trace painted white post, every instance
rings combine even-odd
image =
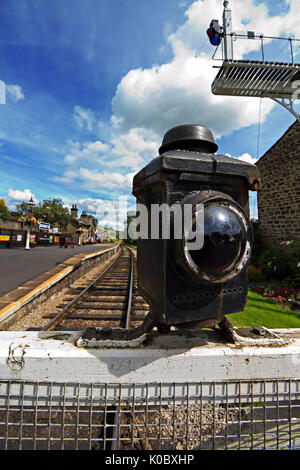
[[[26,244],[25,249],[30,249],[30,227],[29,225],[27,229],[26,240]]]
[[[30,225],[29,223],[27,229],[26,244],[25,249],[30,249]],[[30,212],[30,211],[35,204],[32,198],[32,196],[29,201],[26,203],[27,207],[27,216]]]
[[[228,36],[228,35],[232,33],[232,16],[231,9],[227,6],[229,6],[229,1],[225,0],[223,4],[224,8],[223,15],[224,40],[224,54],[225,60],[233,60],[233,58],[232,37]]]

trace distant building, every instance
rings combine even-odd
[[[78,219],[78,209],[76,205],[73,205],[71,209],[71,221],[64,231],[54,225],[50,230],[50,224],[41,223],[31,227],[30,230],[32,243],[33,242],[39,245],[60,244],[60,237],[67,242],[73,240],[74,243],[78,245],[95,242],[95,234],[96,230],[94,226],[93,217],[87,215],[84,210]],[[25,244],[27,233],[27,228],[24,224],[13,221],[3,220],[0,219],[0,247],[17,246],[24,246]],[[42,225],[49,225],[48,229],[43,229]]]
[[[290,241],[296,241],[300,239],[300,124],[297,120],[284,134],[256,163],[261,173],[262,184],[258,194],[258,219],[262,229],[267,244],[272,247],[278,247]]]
[[[96,232],[96,236],[98,240],[102,243],[104,242],[104,241],[107,237],[107,232],[100,227],[97,227]]]
[[[92,217],[87,215],[86,211],[82,211],[80,218],[78,218],[78,210],[77,206],[73,204],[71,210],[71,221],[63,232],[61,232],[62,235],[72,239],[74,243],[79,245],[95,241],[95,229]]]

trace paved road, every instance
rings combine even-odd
[[[111,247],[114,244],[101,244],[95,245],[75,246],[74,249],[70,248],[48,247],[39,246],[29,250],[22,248],[0,248],[0,297],[8,292],[15,289],[26,282],[43,273],[49,270],[65,260],[77,254],[97,251]]]

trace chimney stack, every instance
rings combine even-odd
[[[72,217],[77,218],[78,218],[78,207],[74,204],[73,204],[71,209],[71,213]]]

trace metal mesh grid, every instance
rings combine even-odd
[[[177,450],[224,449],[236,450],[243,449],[300,449],[300,379],[284,380],[257,380],[198,383],[96,384],[31,382],[8,380],[0,380],[0,449],[66,449],[146,449],[150,450],[169,449]]]

